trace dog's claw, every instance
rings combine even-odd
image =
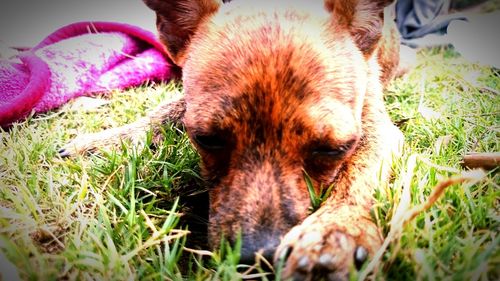
[[[368,256],[368,252],[364,247],[360,246],[358,246],[355,251],[354,254],[354,261],[356,269],[358,269],[359,270],[363,265],[366,260],[367,260]]]
[[[293,247],[289,246],[287,246],[282,250],[281,250],[278,256],[279,261],[286,263],[291,254],[293,250]]]
[[[59,156],[63,158],[66,158],[70,156],[70,152],[63,148],[61,149],[59,149],[58,152]]]

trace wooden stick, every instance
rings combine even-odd
[[[462,165],[465,167],[472,169],[477,168],[489,169],[490,170],[500,166],[500,152],[493,152],[489,153],[469,153],[464,156],[463,159]]]

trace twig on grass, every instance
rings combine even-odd
[[[499,166],[500,166],[500,152],[492,152],[490,153],[469,153],[464,156],[462,165],[469,168],[473,169],[474,168],[493,169]]]

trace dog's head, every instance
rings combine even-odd
[[[365,93],[380,86],[376,83],[368,83],[378,77],[369,66],[381,35],[383,7],[391,1],[356,0],[296,1],[250,1],[238,0],[225,4],[215,0],[180,0],[176,1],[144,0],[157,14],[157,24],[161,38],[174,62],[182,66],[186,106],[184,124],[191,139],[201,156],[204,175],[210,184],[210,211],[209,242],[216,247],[222,235],[232,241],[241,231],[243,242],[242,256],[252,257],[254,252],[261,249],[270,255],[283,235],[307,216],[311,200],[304,179],[305,170],[317,187],[330,185],[356,148],[362,135],[362,115]]]

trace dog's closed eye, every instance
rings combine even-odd
[[[335,146],[334,146],[327,144],[317,144],[312,146],[311,153],[312,158],[325,157],[336,159],[344,156],[355,147],[356,142],[357,141],[353,140],[345,143],[341,145]]]
[[[226,139],[221,136],[217,135],[197,135],[195,136],[194,137],[194,141],[203,149],[210,151],[222,150],[226,147],[227,143]]]
[[[355,147],[357,142],[358,141],[349,141],[340,145],[333,143],[323,142],[314,142],[308,147],[304,165],[305,163],[305,170],[313,177],[318,178],[322,176],[331,175],[332,173],[341,162],[345,160]]]
[[[346,152],[347,151],[343,148],[334,148],[327,146],[317,146],[319,147],[315,147],[310,154],[314,157],[326,157],[335,158],[343,156]]]

